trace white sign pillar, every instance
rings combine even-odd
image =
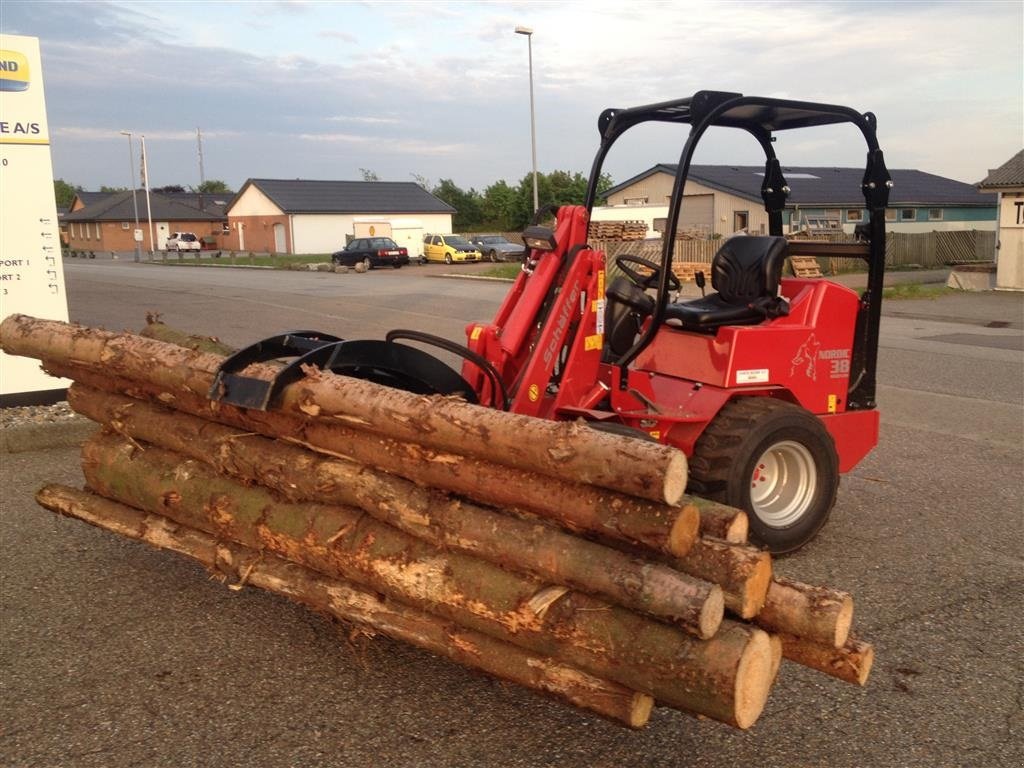
[[[57,216],[38,38],[0,34],[0,151],[0,318],[16,313],[63,321],[68,321],[59,227]],[[42,373],[38,360],[0,354],[0,407],[54,402],[62,399],[69,382]]]

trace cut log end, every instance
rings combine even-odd
[[[764,557],[760,558],[754,567],[749,578],[746,583],[741,602],[739,613],[742,618],[749,619],[757,615],[764,606],[767,594],[772,578],[772,566],[770,556],[764,552]]]
[[[748,729],[756,722],[763,710],[778,666],[775,661],[776,651],[768,634],[761,630],[753,630],[746,648],[741,656],[737,672],[734,693],[734,713],[735,725],[742,729]]]
[[[627,724],[630,728],[637,729],[643,728],[647,723],[653,710],[655,701],[650,695],[639,693],[635,693],[630,707]]]
[[[842,601],[836,617],[836,621],[835,632],[833,640],[833,645],[837,648],[844,646],[847,640],[852,623],[854,605],[852,597],[847,594]]]
[[[678,509],[678,514],[669,532],[667,547],[668,553],[680,557],[685,556],[691,549],[699,534],[700,520],[700,514],[698,508],[691,503]]]
[[[714,585],[710,591],[701,611],[699,619],[699,637],[704,640],[713,637],[721,625],[724,613],[724,593],[720,586]]]
[[[669,460],[665,473],[663,491],[665,503],[674,506],[678,505],[683,497],[688,481],[688,467],[685,454],[678,452]]]

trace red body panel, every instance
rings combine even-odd
[[[781,291],[791,304],[789,314],[754,325],[721,327],[714,335],[684,331],[665,324],[628,368],[624,385],[622,368],[602,362],[605,302],[605,254],[585,248],[587,217],[585,208],[574,206],[559,210],[555,250],[538,254],[533,272],[520,274],[491,325],[473,324],[467,327],[468,347],[493,363],[509,390],[511,411],[553,419],[614,420],[642,430],[690,455],[699,436],[727,402],[740,396],[768,396],[794,402],[820,417],[835,441],[842,473],[850,470],[878,443],[877,411],[846,411],[853,343],[861,299],[852,290],[823,279],[783,279]],[[482,403],[494,403],[480,370],[467,361],[462,374],[480,394]]]

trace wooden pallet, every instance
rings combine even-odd
[[[790,265],[794,276],[803,278],[823,277],[818,260],[812,256],[790,256]]]

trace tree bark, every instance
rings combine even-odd
[[[596,595],[627,608],[668,620],[703,640],[715,634],[721,622],[724,609],[721,587],[560,531],[459,500],[399,478],[347,460],[326,457],[294,445],[264,438],[126,397],[89,389],[76,382],[68,391],[68,402],[75,411],[109,426],[119,434],[199,459],[246,484],[261,483],[290,500],[354,505],[401,530],[439,546],[467,552],[501,565]]]
[[[420,396],[365,381],[319,372],[284,389],[279,410],[329,419],[403,441],[416,442],[441,451],[467,454],[553,477],[568,475],[586,483],[673,505],[681,500],[687,483],[686,458],[680,451],[662,444],[607,434],[578,423],[556,422],[479,407],[451,397]],[[183,391],[206,396],[222,358],[131,334],[120,334],[21,315],[11,315],[0,324],[0,346],[6,353],[59,362],[70,362],[134,380],[154,383],[172,392]]]
[[[864,686],[870,674],[874,658],[873,645],[850,636],[842,647],[836,648],[828,644],[815,643],[806,639],[788,635],[779,635],[782,641],[783,656],[787,659],[849,683]]]
[[[280,594],[338,619],[362,626],[499,678],[547,694],[632,728],[645,726],[654,702],[652,698],[562,663],[408,607],[269,554],[217,540],[210,535],[176,523],[160,515],[149,514],[86,492],[51,484],[38,491],[36,499],[45,508],[153,546],[186,555],[225,578]]]
[[[826,587],[815,586],[776,576],[769,586],[765,603],[755,620],[758,625],[767,630],[800,637],[812,642],[840,649],[846,642],[853,617],[853,598],[847,593]]]
[[[166,325],[159,318],[159,313],[148,313],[146,317],[146,326],[140,331],[140,335],[149,338],[155,339],[187,348],[192,350],[226,356],[232,354],[235,350],[214,337],[189,334]]]
[[[521,509],[552,520],[571,531],[587,531],[609,541],[625,541],[670,554],[685,555],[696,539],[700,516],[696,504],[672,507],[587,485],[548,477],[461,455],[447,454],[336,424],[312,421],[287,414],[241,409],[184,392],[170,393],[154,385],[116,378],[74,365],[44,361],[45,368],[56,375],[66,376],[98,390],[122,392],[131,397],[152,400],[182,412],[274,438],[291,441],[320,452],[356,461],[406,478],[422,485],[451,491],[492,506]]]
[[[752,547],[730,543],[710,538],[699,538],[686,556],[667,561],[674,567],[697,578],[717,584],[723,589],[726,608],[740,618],[749,619],[757,615],[764,605],[772,574],[770,553]]]
[[[711,717],[744,729],[752,725],[763,709],[771,683],[771,645],[768,634],[757,628],[726,621],[710,640],[697,640],[674,628],[577,592],[505,571],[475,557],[439,550],[353,509],[337,506],[279,503],[258,487],[244,487],[220,476],[203,464],[151,446],[138,446],[110,435],[98,435],[83,446],[83,471],[91,488],[104,496],[257,549],[266,550],[326,574],[346,578],[477,631],[560,660],[654,697],[660,703]]]

